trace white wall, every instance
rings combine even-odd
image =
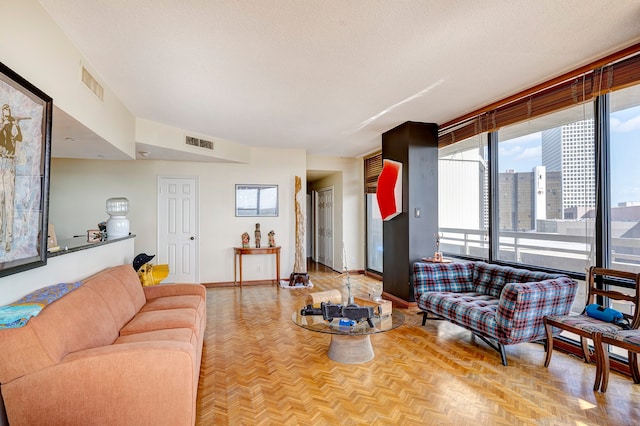
[[[86,249],[76,252],[56,256],[48,259],[47,265],[16,274],[0,278],[0,305],[10,303],[37,289],[63,282],[75,282],[83,279],[107,267],[131,263],[134,257],[134,239],[128,239]]]
[[[343,268],[342,247],[343,241],[347,255],[347,262],[350,270],[364,270],[365,264],[364,242],[365,238],[364,207],[364,163],[362,158],[327,157],[307,155],[307,170],[326,170],[336,172],[318,181],[313,182],[312,189],[316,190],[333,186],[334,190],[334,250],[333,269],[340,272]]]
[[[44,10],[36,0],[21,0],[19,1],[2,1],[1,14],[3,23],[0,27],[0,61],[54,99],[54,104],[132,158],[135,158],[134,128],[135,124],[134,117],[104,84],[100,81],[104,88],[104,102],[100,101],[80,80],[83,64],[96,78],[100,77]]]
[[[135,253],[157,254],[157,176],[197,176],[199,181],[199,215],[200,219],[199,252],[199,276],[202,283],[233,281],[233,247],[241,245],[241,234],[246,231],[252,236],[256,223],[260,223],[264,237],[271,230],[275,231],[277,244],[282,246],[281,257],[281,275],[286,278],[293,268],[295,249],[294,183],[296,175],[303,178],[303,188],[306,187],[306,155],[304,150],[291,150],[252,148],[249,164],[208,163],[188,162],[71,160],[57,159],[52,160],[50,203],[50,222],[54,224],[59,239],[86,233],[86,229],[95,229],[98,222],[106,220],[105,202],[108,197],[123,196],[130,200],[130,231],[135,234]],[[279,216],[266,218],[235,217],[235,184],[277,184],[279,188]],[[257,280],[275,277],[275,267],[272,256],[245,256],[243,260],[243,280]]]
[[[169,149],[195,153],[201,156],[206,156],[217,159],[222,162],[232,162],[247,163],[250,158],[250,148],[240,144],[170,126],[156,122],[139,118],[135,119],[135,138],[136,142]],[[185,145],[185,136],[189,136],[201,138],[214,142],[214,150],[210,152],[201,148],[197,148]]]

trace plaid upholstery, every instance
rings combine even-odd
[[[640,351],[640,330],[637,329],[633,330],[621,330],[617,331],[603,332],[602,335],[614,340],[626,343],[626,344],[638,346],[638,350]]]
[[[602,321],[589,316],[585,313],[577,315],[555,316],[549,316],[549,319],[561,324],[565,324],[571,327],[588,332],[588,333],[599,332],[603,333],[608,332],[615,332],[623,329],[622,328],[610,322]]]
[[[543,317],[549,315],[565,315],[569,314],[577,289],[577,282],[567,277],[561,277],[556,279],[523,283],[510,283],[505,285],[500,298],[496,316],[496,321],[499,327],[504,333],[501,343],[512,344],[537,340],[546,338]]]
[[[497,340],[500,344],[513,344],[538,340],[546,338],[543,317],[550,315],[565,315],[569,313],[577,290],[577,283],[566,276],[513,268],[480,262],[454,263],[448,264],[415,262],[414,267],[414,287],[417,304],[421,310],[432,313],[483,336]]]
[[[419,300],[421,295],[426,292],[438,291],[439,292],[468,292],[475,291],[473,285],[473,263],[469,262],[465,263],[452,263],[448,264],[442,263],[431,263],[415,262],[413,266],[414,274],[414,289],[415,299]]]
[[[510,267],[480,262],[474,263],[474,272],[473,279],[475,287],[475,291],[496,297],[500,297],[502,290],[507,283],[523,283],[539,281],[561,277],[562,275],[518,269]]]
[[[500,333],[496,322],[496,312],[498,305],[498,299],[492,297],[484,294],[473,292],[458,293],[450,292],[426,292],[417,303],[421,310],[426,310],[457,324],[469,329],[475,333],[494,338]]]

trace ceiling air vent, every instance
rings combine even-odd
[[[81,79],[85,86],[91,90],[102,102],[104,95],[104,90],[101,84],[91,75],[83,65],[82,70]]]
[[[206,140],[193,137],[189,136],[186,136],[186,144],[189,145],[204,148],[210,150],[214,150],[214,143],[211,141]]]

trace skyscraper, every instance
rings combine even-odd
[[[537,166],[530,172],[515,172],[511,170],[499,174],[499,195],[500,199],[499,220],[500,230],[525,232],[537,229],[537,221],[547,219],[561,219],[559,208],[561,203],[560,178],[560,172],[547,172],[543,166]]]
[[[589,208],[595,208],[595,154],[594,131],[594,119],[587,119],[547,130],[542,132],[542,163],[546,168],[548,172],[555,171],[561,172],[562,188],[562,210],[578,207]]]

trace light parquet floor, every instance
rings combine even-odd
[[[197,402],[197,425],[587,425],[640,425],[640,387],[627,377],[612,373],[607,394],[592,391],[595,367],[555,350],[549,369],[543,367],[544,350],[541,344],[524,344],[507,347],[509,367],[501,366],[499,354],[465,330],[443,321],[428,321],[424,328],[416,310],[405,310],[405,324],[396,330],[370,336],[376,357],[371,362],[355,365],[340,364],[327,358],[330,335],[305,330],[292,323],[291,314],[302,307],[308,292],[337,288],[345,293],[344,278],[315,264],[309,268],[314,289],[282,289],[273,285],[215,288],[207,289],[207,324]],[[367,293],[375,281],[361,276],[352,276],[352,284]]]

